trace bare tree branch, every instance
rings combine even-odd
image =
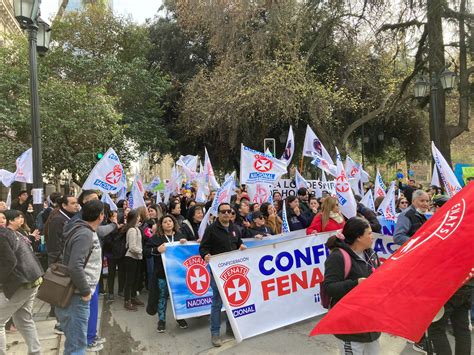
[[[391,24],[385,24],[381,26],[377,33],[388,30],[393,30],[404,29],[413,26],[422,27],[425,23],[415,19],[410,21],[397,23]]]
[[[456,19],[460,21],[466,19],[474,20],[474,14],[466,11],[465,9],[458,12],[451,9],[445,1],[442,6],[444,11],[444,13],[443,17],[448,18],[452,18]]]
[[[342,139],[343,147],[351,134],[358,128],[364,124],[380,115],[384,110],[386,105],[386,104],[392,95],[390,94],[383,99],[379,107],[363,116],[352,123],[347,127],[343,134]]]

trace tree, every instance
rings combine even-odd
[[[474,72],[474,67],[468,67],[467,49],[468,43],[467,29],[472,28],[473,14],[467,11],[467,0],[462,0],[451,3],[459,9],[449,7],[446,0],[427,0],[419,2],[417,7],[412,1],[407,2],[401,10],[398,22],[386,24],[381,27],[382,31],[386,30],[395,31],[396,33],[405,32],[416,26],[420,28],[417,52],[415,56],[416,59],[412,75],[407,78],[407,84],[419,73],[425,71],[432,75],[441,73],[446,64],[445,55],[446,51],[445,47],[452,45],[459,48],[457,61],[459,73],[459,110],[457,122],[451,122],[446,117],[446,99],[444,91],[438,83],[439,88],[437,92],[436,109],[439,118],[440,144],[439,149],[450,164],[451,160],[451,141],[462,133],[468,130],[469,124],[469,107],[472,100],[469,83],[469,78]],[[458,40],[451,44],[444,43],[443,34],[443,29],[448,21],[456,23],[458,28]],[[433,141],[434,129],[434,123],[433,107],[430,107],[430,134]],[[422,106],[427,104],[429,100],[423,100]],[[407,7],[411,11],[404,11]]]

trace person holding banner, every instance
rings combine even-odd
[[[365,219],[358,217],[353,217],[346,222],[342,231],[329,238],[326,245],[331,252],[325,263],[325,269],[323,285],[325,291],[330,298],[330,309],[348,293],[355,287],[371,275],[380,264],[377,254],[371,248],[374,240],[369,223]],[[334,334],[339,340],[339,346],[342,354],[373,355],[378,355],[380,352],[379,340],[380,332],[368,332],[370,333],[346,334]],[[350,259],[350,268],[346,278],[346,264]],[[351,258],[347,261],[341,249]]]
[[[239,249],[243,251],[246,247],[241,238],[240,230],[235,224],[230,222],[232,209],[229,203],[221,203],[218,207],[218,217],[216,221],[207,228],[200,245],[199,250],[201,257],[208,263],[213,255],[219,254]],[[211,315],[211,341],[214,347],[220,347],[222,344],[220,336],[222,301],[217,285],[214,279],[214,274],[211,277],[211,285],[213,294],[212,298]],[[226,333],[230,335],[233,334],[229,321],[227,320]]]
[[[152,301],[157,301],[158,305],[158,322],[157,331],[163,334],[166,330],[166,315],[167,301],[169,297],[169,293],[164,266],[161,255],[166,252],[166,247],[165,243],[171,243],[178,241],[185,244],[186,240],[179,231],[179,226],[175,218],[172,215],[168,214],[161,217],[158,223],[157,232],[154,236],[146,241],[145,250],[145,256],[153,256],[154,258],[153,286],[158,288],[157,293],[158,299]],[[181,329],[186,329],[188,326],[186,320],[177,320],[178,324]]]
[[[307,235],[325,232],[338,230],[343,228],[345,224],[344,218],[340,212],[339,204],[336,198],[332,197],[327,197],[322,204],[322,212],[317,215],[314,218],[311,224],[307,229],[306,232]]]

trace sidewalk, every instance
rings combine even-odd
[[[40,300],[36,299],[34,304],[33,313],[41,345],[41,351],[43,355],[56,355],[63,354],[64,350],[64,343],[65,339],[63,335],[58,335],[54,333],[54,327],[56,323],[56,319],[49,316],[50,305]],[[7,333],[7,354],[18,355],[22,355],[26,354],[28,349],[19,331],[14,333]],[[97,329],[100,331],[100,325],[102,317],[103,301],[103,297],[99,295],[99,316]]]

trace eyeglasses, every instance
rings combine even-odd
[[[231,213],[232,216],[235,216],[236,214],[233,210]]]
[[[255,218],[257,219],[264,219],[264,217],[262,216],[258,217]]]
[[[219,213],[224,214],[232,214],[232,210],[231,209],[227,209],[225,210],[220,210]]]
[[[408,204],[408,201],[401,201],[400,204]]]

